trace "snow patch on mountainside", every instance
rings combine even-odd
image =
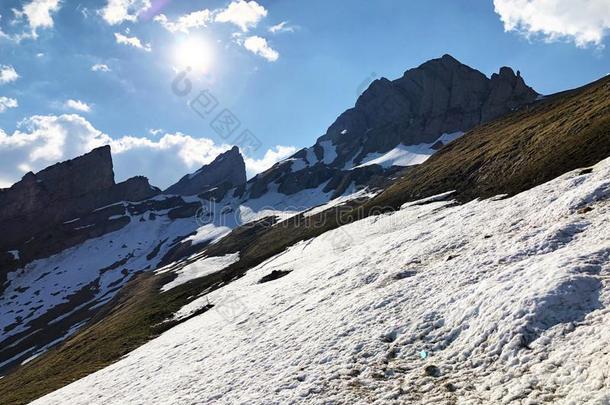
[[[278,191],[279,185],[276,183],[272,183],[268,186],[268,190],[261,198],[247,200],[239,205],[239,216],[241,224],[254,221],[270,216],[277,216],[281,219],[286,219],[312,207],[327,203],[332,196],[333,191],[325,192],[323,190],[329,182],[327,181],[315,188],[305,189],[293,194],[289,195],[284,194]]]
[[[146,256],[164,239],[171,240],[189,233],[196,226],[194,218],[174,220],[161,216],[153,220],[139,221],[144,215],[136,215],[131,217],[130,223],[120,230],[87,241],[80,245],[44,259],[34,261],[17,271],[8,273],[8,286],[0,298],[0,328],[3,340],[26,329],[29,322],[61,304],[65,304],[80,291],[87,289],[91,292],[91,297],[78,306],[82,307],[96,303],[104,303],[110,300],[122,285],[137,272],[153,268],[165,252],[168,246],[161,246],[159,254],[149,260]],[[63,314],[51,322],[57,322],[67,315]]]
[[[337,157],[337,155],[336,146],[334,145],[332,141],[328,140],[329,141],[324,141],[319,143],[319,144],[323,149],[323,163],[327,165],[332,164]]]
[[[315,207],[309,210],[304,213],[304,217],[310,217],[326,210],[333,207],[339,206],[346,203],[350,201],[361,199],[368,199],[373,197],[379,192],[374,192],[366,188],[357,188],[353,181],[350,185],[342,195],[324,204]]]
[[[311,166],[315,165],[318,161],[315,151],[313,147],[309,147],[311,148],[307,148],[306,155],[306,159],[309,165]]]
[[[174,328],[110,366],[38,400],[36,404],[213,403],[455,403],[513,403],[606,404],[610,402],[610,236],[610,158],[596,166],[591,174],[572,173],[511,198],[476,201],[463,205],[440,202],[406,206],[396,213],[367,218],[298,244],[249,271],[244,277],[191,303],[180,311],[183,317],[209,302],[214,308]],[[260,285],[259,280],[273,271],[290,272],[283,277]]]
[[[203,277],[221,270],[238,261],[239,259],[239,253],[235,253],[219,257],[213,257],[205,258],[189,264],[177,271],[177,278],[163,286],[161,289],[164,292],[169,290],[177,286],[185,283],[191,280]],[[168,272],[168,269],[162,269],[157,272],[160,273]]]
[[[356,168],[376,164],[386,168],[393,166],[409,166],[421,164],[427,160],[434,152],[429,146],[429,144],[406,146],[401,144],[396,147],[385,154],[375,153],[368,154],[360,165],[356,166]]]
[[[231,232],[232,227],[225,226],[221,225],[217,225],[210,223],[197,228],[195,234],[186,238],[185,241],[190,241],[194,244],[199,244],[208,242],[213,243],[218,241]],[[235,224],[232,225],[235,227]]]
[[[291,162],[291,171],[293,172],[297,172],[304,169],[308,167],[308,162],[302,159],[286,159]]]
[[[361,162],[356,168],[363,167],[369,165],[376,164],[386,168],[393,166],[411,166],[420,164],[424,162],[438,150],[431,147],[440,142],[443,146],[462,136],[464,132],[457,132],[450,134],[444,134],[434,142],[429,144],[409,145],[400,144],[393,149],[385,153],[371,153],[364,157]]]

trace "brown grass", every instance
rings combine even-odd
[[[571,170],[595,164],[610,155],[610,78],[605,78],[583,88],[559,94],[525,108],[504,118],[476,128],[460,139],[450,144],[423,164],[406,173],[404,177],[385,190],[373,203],[397,207],[406,202],[456,189],[458,198],[463,201],[503,194],[513,195],[543,183]]]

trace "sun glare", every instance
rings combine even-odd
[[[211,67],[213,58],[213,52],[211,47],[208,42],[201,38],[195,37],[190,37],[177,44],[174,54],[175,61],[179,69],[185,69],[189,68],[194,71],[200,73],[208,73]]]

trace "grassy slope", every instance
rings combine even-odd
[[[404,202],[430,196],[455,189],[459,199],[465,202],[474,198],[485,198],[500,194],[513,195],[550,180],[566,172],[595,163],[610,155],[610,78],[605,78],[582,88],[556,95],[495,121],[472,130],[462,138],[448,145],[424,164],[414,168],[408,175],[388,188],[376,200],[377,204],[397,207]]]
[[[576,168],[589,166],[610,155],[610,77],[580,89],[557,95],[474,130],[445,148],[425,163],[409,170],[383,193],[374,199],[346,210],[332,209],[314,216],[313,224],[304,222],[302,216],[294,217],[282,224],[251,229],[240,229],[218,244],[211,246],[202,254],[219,255],[240,250],[240,261],[221,272],[188,283],[163,294],[158,292],[166,277],[149,273],[141,275],[127,286],[117,298],[82,331],[57,348],[16,370],[0,381],[0,396],[3,404],[25,403],[110,364],[172,325],[158,324],[199,293],[220,287],[223,283],[240,276],[248,269],[296,242],[316,236],[343,223],[375,213],[378,207],[399,207],[402,203],[456,189],[458,198],[464,201],[479,197],[484,198],[499,194],[515,194]]]

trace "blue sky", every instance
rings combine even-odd
[[[582,85],[610,73],[606,34],[610,26],[610,4],[605,0],[589,0],[585,5],[569,0],[410,1],[390,0],[298,1],[74,0],[1,0],[0,16],[0,187],[7,187],[29,170],[36,171],[52,163],[79,155],[100,144],[112,144],[117,181],[141,173],[163,188],[228,148],[246,128],[261,144],[246,151],[249,176],[270,166],[273,162],[315,142],[340,113],[354,104],[357,96],[374,77],[398,78],[407,69],[447,53],[490,76],[505,64],[521,71],[527,83],[546,94]],[[233,134],[217,133],[209,124],[225,108],[241,123]],[[187,65],[194,65],[187,77],[192,87],[188,95],[179,95],[171,85]],[[213,109],[206,117],[196,113],[188,104],[204,90]]]

